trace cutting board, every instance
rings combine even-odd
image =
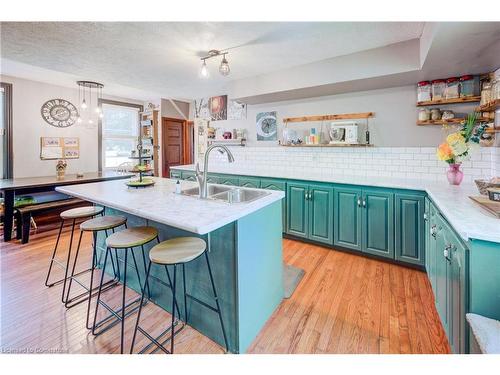
[[[496,202],[491,200],[487,197],[483,196],[469,196],[469,198],[478,204],[483,208],[494,215],[498,218],[500,218],[500,202]]]

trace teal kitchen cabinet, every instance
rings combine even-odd
[[[343,187],[334,189],[334,245],[351,249],[361,251],[362,247],[362,234],[361,230],[362,220],[360,206],[361,208],[361,200],[362,190],[359,188],[351,188]]]
[[[266,178],[262,178],[260,181],[260,187],[263,189],[284,191],[286,195],[286,184],[283,180]],[[286,224],[287,210],[286,197],[282,199],[282,215],[283,233],[287,232],[286,231]]]
[[[260,188],[261,186],[261,181],[259,178],[253,177],[240,177],[238,183],[239,181],[239,186],[243,187],[254,188]]]
[[[238,177],[227,175],[220,175],[218,178],[218,183],[220,184],[232,186],[237,186],[239,185],[239,181]]]
[[[362,196],[362,203],[360,208],[362,211],[362,250],[363,252],[388,258],[394,259],[394,193],[383,190],[376,189],[363,189]]]
[[[333,241],[333,187],[329,185],[311,184],[296,182],[287,183],[287,234],[332,245]]]
[[[173,179],[182,179],[182,175],[181,171],[177,170],[170,170],[170,178]]]
[[[329,244],[333,244],[333,187],[329,186],[317,185],[310,184],[308,197],[309,205],[309,219],[308,238],[315,241]]]
[[[192,181],[197,181],[196,177],[195,172],[189,171],[182,171],[182,178],[183,180]]]
[[[426,198],[426,204],[428,207],[426,214],[426,229],[425,233],[426,243],[426,253],[425,257],[426,263],[426,270],[431,283],[431,285],[434,292],[436,289],[436,270],[437,252],[436,245],[437,223],[437,212],[435,206]]]
[[[308,189],[309,185],[304,183],[296,183],[289,183],[287,187],[287,192],[286,196],[287,200],[287,229],[286,233],[303,238],[308,238]]]
[[[425,261],[425,223],[424,219],[425,207],[425,198],[424,194],[402,193],[399,192],[395,194],[395,224],[396,228],[395,235],[395,259],[404,262],[423,266]]]
[[[468,349],[468,334],[465,316],[468,310],[468,250],[451,227],[430,202],[429,231],[426,235],[429,245],[427,249],[427,270],[434,293],[436,308],[453,353],[466,353]]]

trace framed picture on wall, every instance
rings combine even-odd
[[[40,154],[40,159],[44,160],[67,159],[76,159],[80,157],[79,148],[79,137],[41,137],[40,140],[41,149]]]
[[[210,117],[212,121],[227,120],[227,95],[220,96],[210,97],[209,102],[209,107]]]

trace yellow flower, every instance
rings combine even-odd
[[[466,143],[465,142],[465,138],[458,132],[450,134],[447,138],[447,142],[455,155],[459,156],[467,152],[468,151],[468,147]]]
[[[449,160],[453,158],[453,152],[449,145],[446,143],[442,143],[438,148],[437,153],[438,160],[445,161]]]

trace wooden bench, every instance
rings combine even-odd
[[[17,222],[16,235],[17,239],[21,239],[22,244],[28,243],[29,239],[31,218],[33,213],[44,213],[56,209],[75,205],[85,203],[85,201],[77,198],[70,198],[37,204],[23,206],[16,209]]]

